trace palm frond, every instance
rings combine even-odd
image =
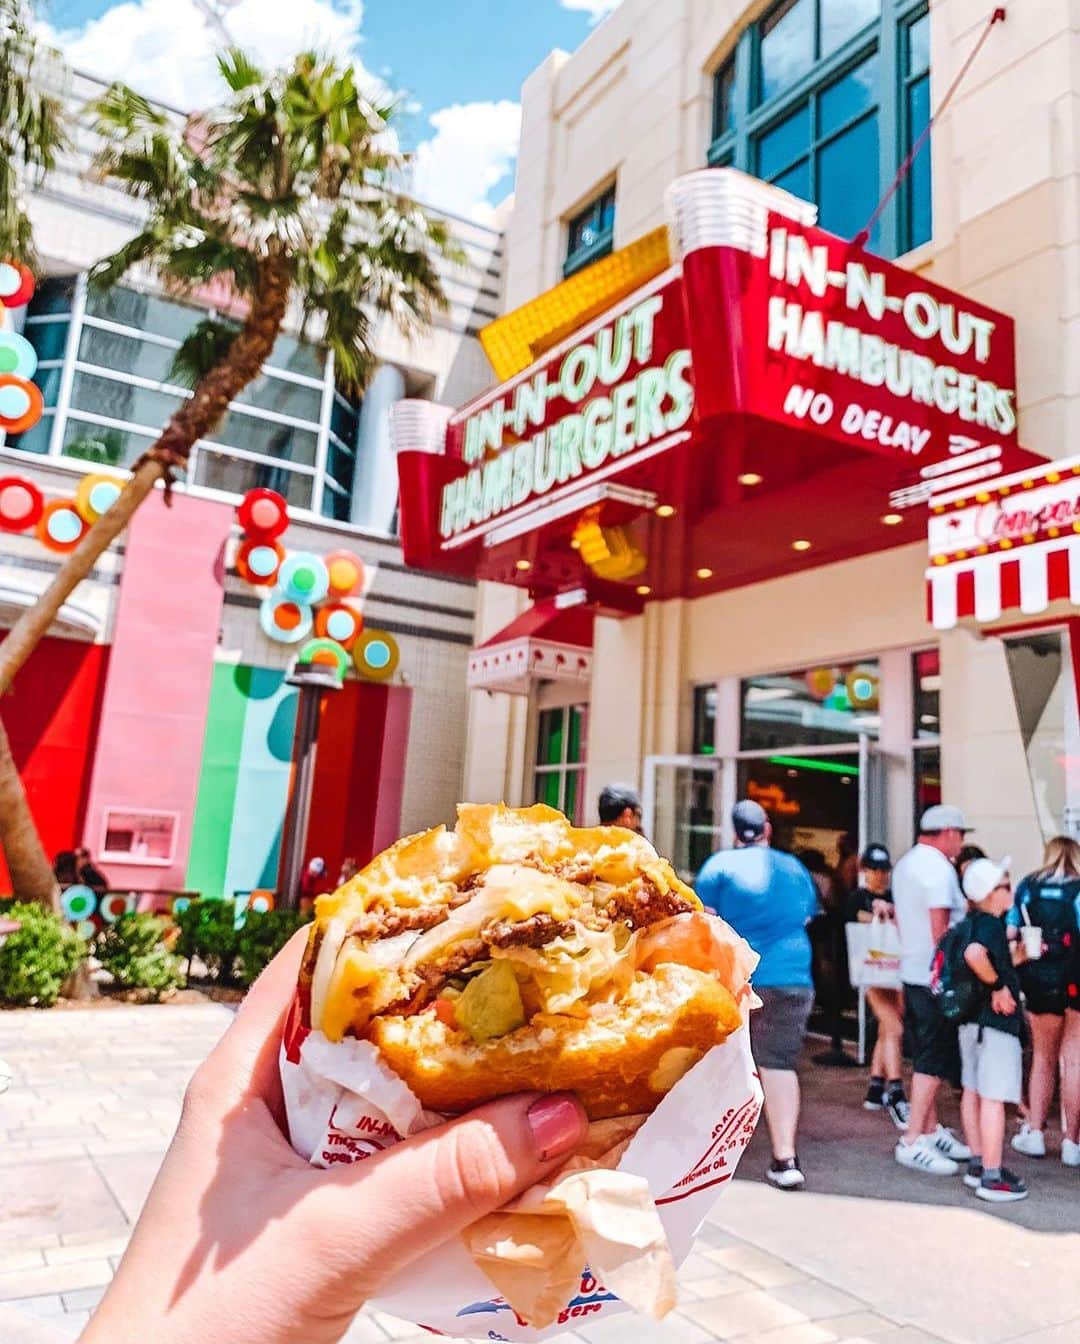
[[[264,82],[265,74],[243,50],[234,46],[219,53],[217,59],[219,72],[232,93],[240,93]]]
[[[169,380],[183,387],[193,388],[216,366],[227,358],[232,345],[241,328],[238,324],[207,316],[192,329],[176,351],[170,370]]]

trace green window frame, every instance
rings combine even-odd
[[[611,253],[614,239],[615,198],[615,184],[612,183],[567,221],[567,250],[563,268],[564,279],[588,265]]]
[[[713,74],[712,138],[706,158],[711,166],[733,166],[772,182],[818,204],[822,227],[851,238],[865,225],[878,200],[926,126],[930,110],[929,14],[926,0],[783,0],[745,30]],[[923,144],[907,181],[888,204],[874,230],[868,247],[884,257],[896,257],[929,240],[932,231],[930,145]]]
[[[580,825],[584,807],[585,758],[588,708],[586,703],[539,709],[537,717],[536,755],[534,770],[534,802],[547,804],[565,813],[573,823]]]

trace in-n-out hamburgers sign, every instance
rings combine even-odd
[[[882,455],[911,470],[971,455],[994,461],[1018,446],[1013,321],[810,225],[813,208],[739,174],[722,170],[689,174],[675,182],[667,195],[678,264],[586,326],[520,374],[451,414],[437,453],[398,444],[403,542],[408,563],[455,572],[480,571],[479,547],[492,552],[486,571],[512,575],[513,559],[497,564],[502,546],[563,521],[573,518],[619,486],[622,508],[648,507],[647,499],[686,494],[715,499],[731,476],[728,443],[765,461],[778,445],[797,457],[820,454],[832,470],[856,452]],[[846,451],[821,451],[823,441]]]
[[[670,282],[588,330],[553,359],[489,396],[471,413],[468,408],[452,432],[468,471],[442,489],[439,535],[447,540],[548,495],[555,489],[669,445],[690,421],[693,404],[689,349],[671,342],[682,319],[677,284]]]

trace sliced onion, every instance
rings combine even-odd
[[[347,933],[347,922],[340,918],[330,919],[325,927],[312,979],[311,992],[311,1022],[314,1029],[321,1028],[329,990],[338,955]]]

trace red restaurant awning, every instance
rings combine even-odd
[[[560,599],[548,599],[534,604],[495,635],[471,651],[468,669],[468,685],[472,688],[527,694],[535,680],[586,682],[591,677],[594,609],[578,601],[573,605],[559,605]]]

